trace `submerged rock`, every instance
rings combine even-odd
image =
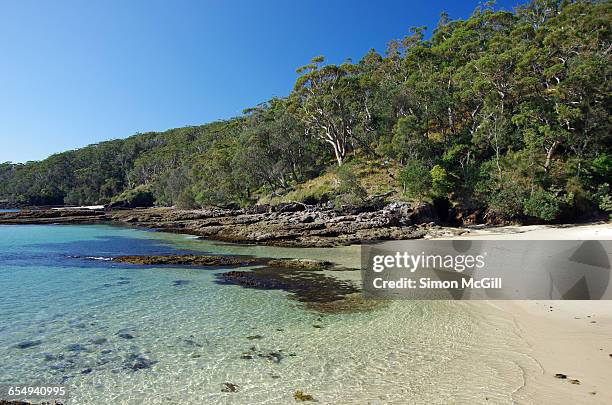
[[[96,345],[100,345],[104,344],[108,341],[106,338],[102,337],[99,337],[91,339],[91,343],[95,344]]]
[[[130,340],[135,338],[136,337],[127,330],[124,329],[117,332],[117,336],[124,339]]]
[[[156,361],[147,358],[139,354],[130,354],[124,363],[125,368],[135,371],[146,369],[150,368]]]
[[[265,337],[261,335],[250,335],[252,336],[247,336],[246,339],[251,340],[255,340],[262,339]]]
[[[85,346],[78,343],[74,343],[66,346],[66,349],[69,351],[74,352],[87,351],[87,349]]]
[[[358,288],[349,282],[340,280],[334,277],[330,277],[317,272],[293,270],[269,267],[261,267],[246,271],[238,270],[217,274],[217,282],[221,284],[236,284],[248,288],[285,290],[291,294],[292,298],[302,302],[326,302],[342,300],[345,295],[359,292]]]
[[[314,397],[312,395],[304,393],[304,392],[300,390],[296,390],[293,396],[296,401],[303,401],[301,402],[310,401],[315,401]]]
[[[238,385],[228,382],[223,383],[224,387],[221,391],[224,392],[234,392],[238,391]]]
[[[296,258],[294,259],[273,259],[268,261],[266,265],[273,267],[280,267],[285,268],[306,270],[319,271],[328,269],[334,266],[332,262],[320,260],[310,259],[304,259]]]
[[[42,344],[42,340],[25,340],[27,341],[23,341],[15,345],[15,347],[21,349],[25,349],[36,346]]]
[[[246,257],[234,256],[197,255],[164,255],[162,256],[121,256],[113,258],[114,262],[143,265],[181,265],[204,266],[247,266],[260,263],[259,259]]]

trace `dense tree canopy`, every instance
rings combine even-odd
[[[610,2],[535,0],[511,12],[495,10],[491,4],[477,8],[467,20],[451,20],[444,13],[429,39],[425,39],[425,27],[414,27],[405,38],[391,41],[384,56],[370,50],[358,63],[325,64],[322,56],[301,68],[293,91],[285,98],[275,99],[246,111],[242,117],[195,127],[180,128],[161,133],[145,133],[54,155],[43,161],[0,165],[0,198],[25,204],[77,204],[106,203],[127,190],[146,186],[159,205],[199,206],[210,205],[243,205],[255,202],[258,195],[287,193],[294,186],[354,160],[393,162],[402,168],[396,181],[402,183],[405,194],[399,197],[411,200],[444,199],[461,207],[482,209],[495,218],[533,217],[548,220],[612,211],[612,143],[610,119],[610,67],[612,6]]]

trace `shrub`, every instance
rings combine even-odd
[[[597,192],[595,195],[596,201],[597,199],[598,206],[601,210],[609,215],[612,220],[612,196],[610,192],[610,186],[608,183],[604,183],[599,186]]]
[[[524,214],[547,221],[551,221],[558,217],[560,210],[560,206],[559,201],[554,194],[543,190],[536,190],[524,201]]]
[[[447,195],[453,187],[452,179],[449,173],[443,167],[439,165],[435,165],[430,171],[432,192],[436,196],[440,196],[442,197]]]
[[[362,204],[366,199],[368,195],[366,191],[360,183],[354,172],[354,168],[347,164],[346,164],[338,168],[337,175],[340,182],[340,185],[337,191],[337,196],[334,202],[337,205],[347,204],[356,205]]]
[[[114,197],[111,202],[111,205],[120,206],[129,208],[142,207],[149,207],[154,205],[155,200],[153,195],[149,188],[145,185],[141,185],[131,189],[127,190],[123,192],[119,195]]]
[[[417,160],[412,160],[400,171],[400,179],[404,188],[404,191],[407,197],[421,201],[422,201],[429,192],[431,188],[431,179],[430,172],[424,163]]]
[[[487,199],[489,210],[501,219],[512,219],[523,212],[523,202],[526,193],[522,187],[517,184],[512,183],[504,185],[500,190],[490,192]]]

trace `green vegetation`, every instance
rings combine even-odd
[[[319,56],[301,69],[293,91],[285,98],[274,99],[246,111],[241,117],[200,126],[175,129],[161,133],[145,133],[54,155],[43,161],[23,164],[0,163],[0,199],[27,204],[91,204],[154,198],[156,205],[201,206],[242,206],[260,202],[302,201],[360,204],[370,195],[398,191],[393,197],[417,201],[444,200],[456,206],[478,209],[500,220],[527,217],[550,221],[612,212],[612,143],[610,119],[610,64],[612,6],[610,2],[535,0],[511,12],[494,10],[490,4],[477,8],[467,20],[450,20],[444,13],[429,39],[424,38],[424,27],[413,28],[407,37],[389,42],[385,55],[370,51],[358,63],[328,64]]]

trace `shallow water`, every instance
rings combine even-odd
[[[105,404],[294,403],[293,394],[297,389],[312,395],[321,403],[512,403],[512,393],[522,385],[524,368],[538,367],[522,353],[522,342],[502,318],[484,317],[463,302],[394,302],[373,311],[325,315],[305,308],[282,291],[264,291],[214,283],[216,273],[229,269],[201,269],[174,267],[143,267],[117,264],[100,259],[123,254],[157,254],[205,252],[257,255],[267,257],[311,257],[333,261],[347,267],[359,267],[359,250],[355,247],[331,249],[301,249],[221,244],[177,235],[108,226],[1,226],[0,231],[0,383],[64,383],[70,388],[70,404]],[[222,392],[226,382],[238,385],[237,392]],[[15,346],[28,340],[39,344],[25,349]],[[337,274],[349,278],[359,277],[359,271]]]

